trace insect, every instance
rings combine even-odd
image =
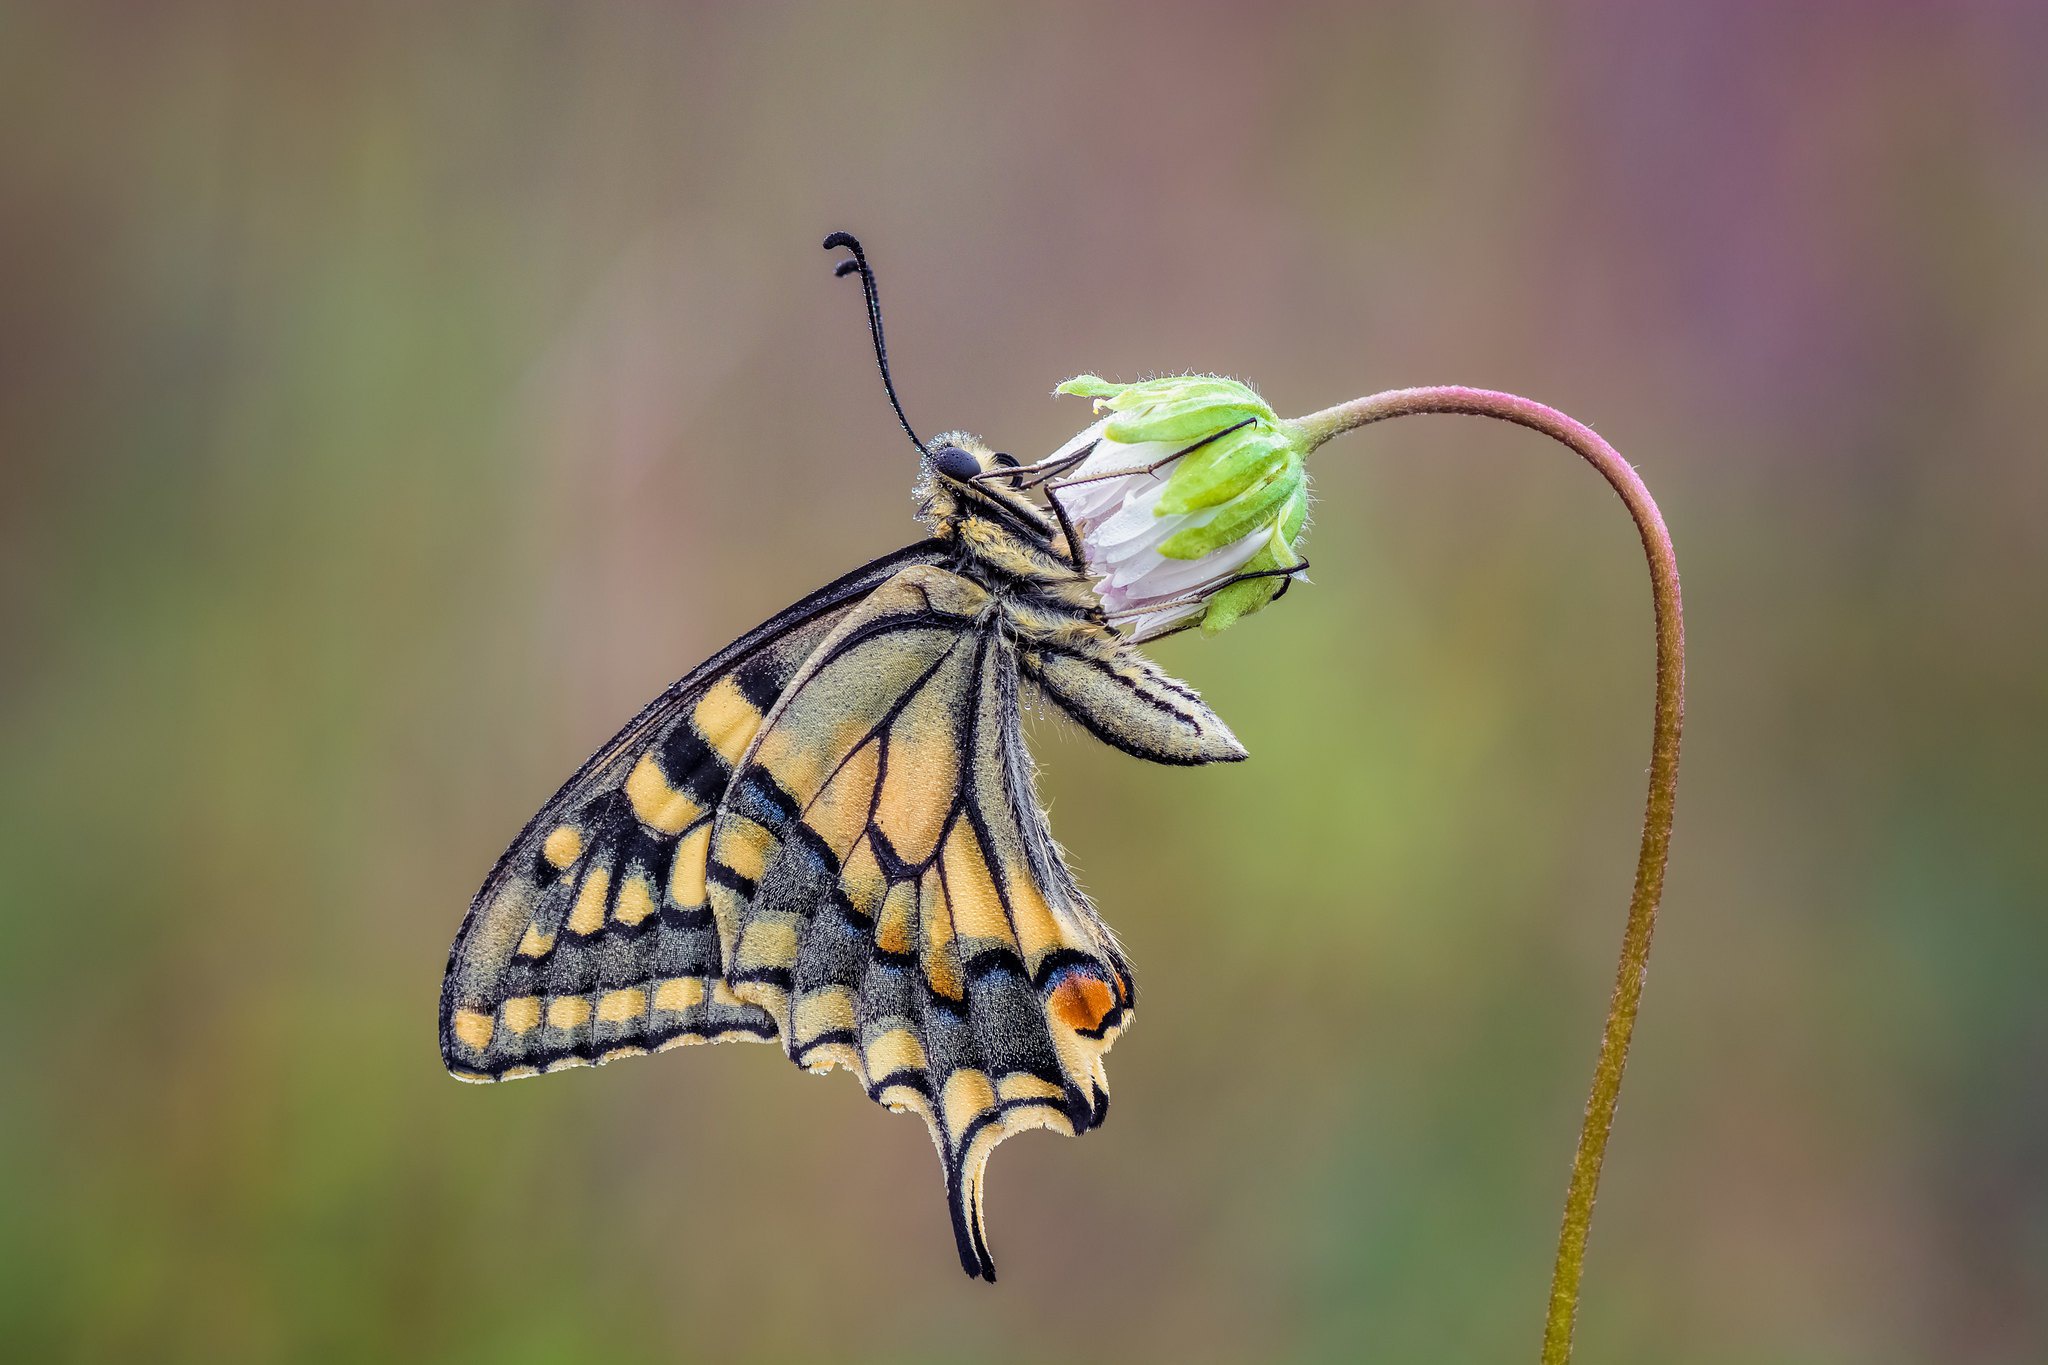
[[[1102,1124],[1109,1104],[1104,1055],[1131,1020],[1135,997],[1130,965],[1067,869],[1036,798],[1019,709],[1032,694],[1113,746],[1154,762],[1184,765],[1243,759],[1246,751],[1191,688],[1160,673],[1103,610],[1057,499],[1037,505],[1026,490],[1055,487],[1060,468],[1023,467],[959,432],[923,442],[905,417],[889,371],[874,275],[857,240],[835,233],[824,245],[850,251],[836,273],[859,272],[884,391],[919,454],[924,538],[846,575],[781,612],[682,677],[600,748],[526,825],[478,891],[451,949],[438,1012],[442,1059],[458,1079],[492,1082],[710,1041],[778,1041],[791,1061],[816,1073],[846,1067],[877,1103],[922,1116],[943,1161],[952,1226],[965,1272],[994,1281],[982,1212],[985,1163],[1003,1138],[1034,1127],[1075,1135]]]

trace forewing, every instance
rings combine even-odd
[[[854,605],[902,568],[934,558],[936,547],[926,541],[874,562],[780,613],[681,679],[625,726],[558,791],[504,854],[475,898],[451,951],[440,1004],[440,1043],[445,1066],[461,1079],[486,1081],[605,1061],[683,1043],[775,1036],[772,1016],[729,990],[703,883],[713,814],[738,761],[792,676]]]
[[[792,1060],[814,1070],[851,1069],[875,1101],[924,1116],[943,1161],[962,1263],[970,1274],[994,1278],[982,1225],[982,1176],[989,1153],[1006,1135],[1036,1126],[1074,1134],[1100,1123],[1108,1103],[1102,1057],[1128,1019],[1133,997],[1129,972],[1110,936],[1073,884],[1043,823],[1018,727],[1017,659],[984,590],[965,579],[933,567],[906,568],[840,623],[791,682],[752,744],[713,823],[708,884],[733,995],[773,1018]]]

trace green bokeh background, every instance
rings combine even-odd
[[[1462,382],[1524,391],[1596,424],[1643,470],[1678,539],[1693,645],[1688,745],[1665,919],[1592,1247],[1580,1341],[1587,1362],[2033,1362],[2048,1358],[2048,799],[2048,476],[2039,424],[2048,347],[2048,22],[2028,4],[1649,4],[1313,6],[0,6],[0,1025],[0,1343],[18,1361],[1495,1361],[1533,1357],[1556,1217],[1634,857],[1650,717],[1648,593],[1627,518],[1591,471],[1527,433],[1462,419],[1378,427],[1318,454],[1313,585],[1219,639],[1166,642],[1160,661],[1201,687],[1254,753],[1228,771],[1152,769],[1048,724],[1035,735],[1056,828],[1141,973],[1144,1008],[1112,1059],[1118,1109],[1099,1135],[1007,1144],[991,1167],[995,1289],[959,1275],[924,1132],[761,1048],[712,1048],[487,1090],[442,1075],[431,1028],[447,940],[501,845],[584,753],[668,680],[789,599],[911,536],[910,461],[876,388],[853,288],[830,278],[825,231],[861,232],[882,275],[904,402],[924,427],[964,426],[1021,455],[1052,449],[1087,417],[1055,381],[1195,368],[1251,377],[1284,413],[1403,383]]]

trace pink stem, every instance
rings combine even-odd
[[[1673,825],[1684,702],[1684,648],[1681,593],[1674,548],[1656,503],[1634,469],[1591,428],[1549,407],[1512,394],[1457,386],[1433,386],[1382,392],[1315,413],[1289,424],[1314,448],[1342,432],[1394,417],[1418,414],[1467,414],[1507,421],[1538,431],[1568,446],[1598,470],[1619,495],[1636,523],[1649,566],[1655,618],[1656,688],[1648,799],[1632,894],[1612,995],[1571,1171],[1549,1297],[1541,1359],[1544,1365],[1564,1365],[1569,1360],[1580,1286],[1598,1184],[1644,984],[1656,913],[1661,897]]]

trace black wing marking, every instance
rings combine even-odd
[[[735,997],[725,982],[717,936],[704,898],[703,875],[713,812],[744,749],[791,677],[847,611],[900,570],[944,558],[946,549],[929,539],[885,556],[815,592],[725,648],[666,690],[581,766],[507,849],[474,899],[450,953],[440,1001],[439,1033],[444,1065],[461,1079],[487,1081],[609,1060],[682,1043],[775,1036],[769,1014]]]
[[[715,818],[708,881],[732,993],[773,1018],[791,1059],[813,1070],[848,1067],[877,1102],[923,1116],[942,1158],[961,1262],[969,1274],[994,1279],[982,1221],[982,1178],[989,1152],[1007,1135],[1037,1126],[1074,1134],[1100,1123],[1108,1103],[1102,1056],[1128,1021],[1134,999],[1128,966],[1066,871],[1039,812],[1018,724],[1017,659],[984,589],[933,566],[902,570],[839,623],[789,685],[752,743]]]

